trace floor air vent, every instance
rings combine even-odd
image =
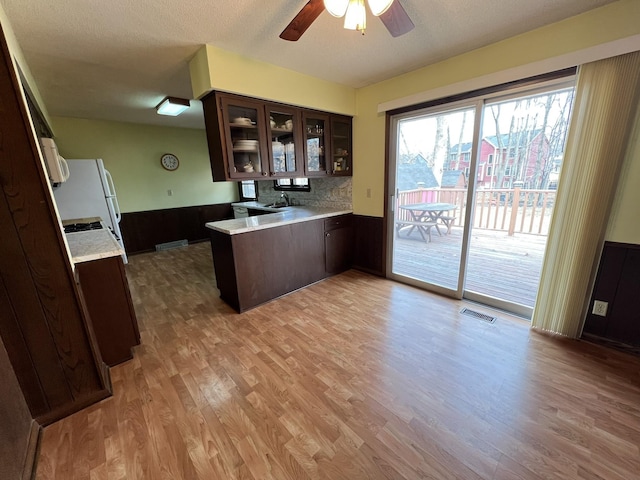
[[[167,250],[180,247],[187,246],[189,242],[185,239],[181,240],[171,242],[163,243],[155,245],[155,248],[156,252],[161,251]]]
[[[465,307],[460,312],[460,313],[477,318],[488,323],[493,323],[496,321],[496,317],[488,315],[469,309]]]

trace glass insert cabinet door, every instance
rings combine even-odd
[[[328,171],[327,161],[329,116],[319,114],[303,115],[304,138],[305,142],[304,148],[305,154],[305,172],[307,176],[315,176],[326,175]]]
[[[223,113],[225,117],[226,136],[231,139],[227,146],[227,153],[229,161],[229,175],[234,178],[241,178],[254,177],[267,174],[267,167],[262,160],[266,158],[266,152],[263,151],[266,144],[264,118],[264,107],[259,103],[237,99],[226,99],[222,100]]]
[[[332,164],[329,166],[333,175],[350,175],[352,166],[351,151],[351,119],[343,120],[339,118],[331,117],[331,138],[332,142],[331,159]]]
[[[300,123],[300,114],[297,110],[278,105],[267,105],[267,113],[268,117],[270,140],[269,145],[270,174],[277,176],[291,176],[302,174],[302,161],[296,157],[296,151],[301,152],[300,143],[300,136],[301,132]]]

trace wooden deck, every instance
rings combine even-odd
[[[466,290],[533,307],[538,286],[547,236],[516,233],[512,238],[505,232],[475,229],[472,236],[466,279]],[[462,227],[453,227],[450,235],[439,235],[433,228],[431,243],[425,243],[415,229],[409,236],[406,228],[395,239],[393,272],[446,287],[455,289],[458,278],[462,240]]]

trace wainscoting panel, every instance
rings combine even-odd
[[[128,213],[123,213],[120,225],[126,250],[128,254],[142,253],[156,250],[154,245],[186,239],[191,243],[209,239],[209,234],[204,224],[209,222],[233,218],[233,210],[230,203],[215,204]]]
[[[385,276],[384,241],[384,218],[359,215],[353,214],[355,239],[354,258],[353,266],[358,269],[376,275]]]
[[[637,304],[638,293],[640,292],[640,245],[606,242],[604,247],[588,312],[582,336],[588,339],[603,339],[624,346],[629,346],[635,351],[640,352],[640,311]],[[599,316],[592,313],[594,300],[608,302],[606,316]]]
[[[2,406],[0,410],[0,465],[0,478],[7,479],[22,478],[22,473],[23,466],[28,465],[29,469],[33,466],[35,452],[29,449],[33,420],[9,359],[3,343],[0,338],[0,385],[2,385]],[[32,458],[27,458],[28,454]]]

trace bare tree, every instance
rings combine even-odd
[[[541,128],[540,138],[537,143],[538,147],[536,152],[534,176],[532,185],[534,189],[539,189],[543,188],[544,182],[544,173],[549,162],[549,149],[544,147],[546,147],[545,142],[548,142],[546,135],[548,128],[549,118],[555,99],[555,94],[551,94],[541,98],[543,99],[538,98],[536,104],[543,106],[544,110]]]
[[[444,164],[443,151],[446,148],[444,144],[445,138],[444,131],[446,124],[444,115],[436,115],[436,125],[435,140],[431,160],[429,165],[436,176],[436,179],[442,173]]]
[[[496,140],[498,152],[494,161],[495,163],[495,171],[497,171],[497,188],[502,188],[506,169],[509,162],[509,149],[512,148],[514,133],[516,127],[514,115],[511,118],[509,132],[506,136],[506,142],[503,134],[501,133],[499,120],[501,109],[501,105],[499,104],[491,107],[492,115],[494,119],[496,132]]]
[[[462,154],[462,150],[464,137],[464,133],[467,119],[468,110],[463,111],[463,116],[457,145],[458,147],[455,161],[454,170],[459,170],[460,158]]]
[[[405,152],[404,153],[408,156],[412,155],[411,154],[410,148],[404,134],[404,130],[401,128],[399,128],[399,135],[402,142],[403,143]]]
[[[556,159],[561,159],[564,153],[565,143],[567,133],[569,126],[570,111],[573,103],[574,93],[572,89],[568,91],[558,95],[557,102],[559,106],[559,115],[549,134],[549,159],[543,171],[541,182],[542,188],[547,188],[549,183],[549,178],[550,174],[554,169]]]

